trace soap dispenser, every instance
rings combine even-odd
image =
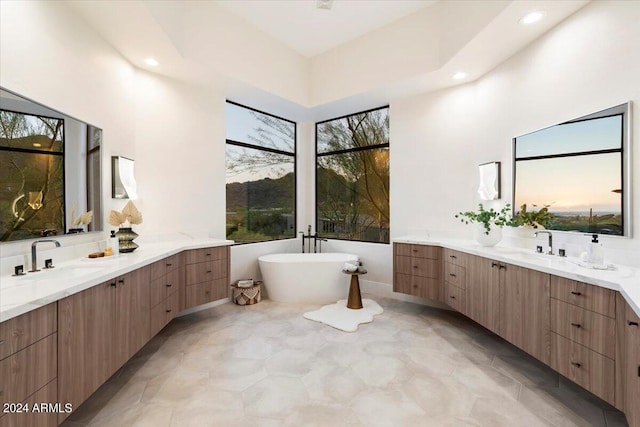
[[[115,233],[115,230],[111,230],[111,234],[108,240],[107,246],[111,246],[113,254],[115,254],[119,253],[119,240]]]
[[[604,251],[603,244],[599,243],[597,234],[592,234],[592,240],[589,246],[588,253],[588,262],[594,265],[598,265],[599,266],[604,264]]]

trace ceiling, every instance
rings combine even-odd
[[[306,57],[312,57],[406,16],[433,4],[437,0],[395,0],[391,1],[377,0],[334,0],[330,10],[316,8],[317,0],[246,0],[240,1],[216,0],[214,3],[263,31],[270,36]]]
[[[127,1],[65,0],[66,4],[134,66],[198,86],[210,87],[223,91],[228,98],[296,120],[312,117],[319,120],[388,103],[395,99],[437,90],[478,79],[543,35],[586,4],[588,0],[334,0],[331,10],[316,9],[316,0],[131,0]],[[535,25],[521,26],[517,21],[535,8],[545,10],[545,18]],[[155,57],[161,65],[155,68],[144,65],[144,57]],[[452,74],[462,69],[468,76],[460,81],[451,80]],[[277,80],[267,81],[268,75],[277,75]],[[280,60],[274,61],[270,55],[275,52]]]

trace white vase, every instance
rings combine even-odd
[[[477,223],[476,226],[475,238],[478,243],[482,246],[494,246],[502,240],[502,228],[492,225],[491,226],[489,234],[486,234],[486,230],[483,223]]]

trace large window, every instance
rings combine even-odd
[[[270,114],[259,111],[228,101],[226,107],[226,237],[240,243],[249,243],[295,237],[296,217],[295,213],[296,167],[295,159],[296,141],[296,123]]]
[[[322,237],[347,240],[389,243],[389,107],[384,107],[322,122],[316,124],[316,205],[317,231]]]
[[[628,108],[626,104],[521,136],[514,139],[514,212],[516,216],[526,203],[528,211],[546,206],[552,215],[545,227],[554,230],[570,231],[617,235],[629,235],[628,187],[626,149]]]

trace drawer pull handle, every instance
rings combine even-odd
[[[166,313],[170,313],[172,310],[173,309],[168,309],[167,308]]]
[[[450,296],[451,299],[456,299],[456,297],[454,296]]]
[[[208,274],[213,272],[211,270],[207,270],[206,273]]]
[[[571,294],[578,296],[582,295],[582,293],[580,292],[575,291],[571,291]]]
[[[116,282],[113,282],[109,285],[112,287],[116,287],[117,286]]]
[[[495,262],[492,262],[491,266],[492,268],[499,267],[499,264]]]
[[[631,326],[639,326],[639,323],[634,321],[628,321],[628,325]]]
[[[580,368],[581,367],[581,363],[575,362],[572,361],[571,363],[572,365],[578,367],[576,368]]]
[[[506,271],[507,267],[505,264],[500,264],[499,267],[499,269],[505,269]]]
[[[414,265],[413,268],[416,269],[419,267],[416,265]]]
[[[456,274],[452,273],[448,274],[452,277],[457,277]]]
[[[419,251],[416,249],[411,250],[415,253],[416,253]]]
[[[211,253],[207,253],[204,255],[208,256],[211,256]]]
[[[119,278],[118,283],[124,286],[125,282],[125,281],[124,279],[120,279]]]
[[[577,328],[581,328],[581,324],[577,323],[573,323],[572,321],[571,326],[573,326]]]
[[[168,267],[172,266],[172,263],[166,263],[167,268]]]
[[[166,287],[172,287],[172,284],[166,284]]]
[[[454,255],[450,255],[450,258],[455,259],[456,259],[458,258]]]

